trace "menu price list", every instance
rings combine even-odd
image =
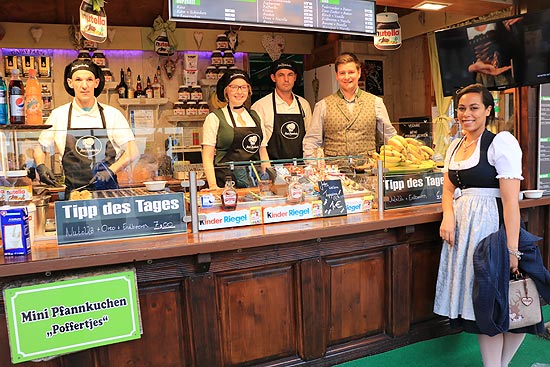
[[[171,0],[171,19],[176,20],[180,19],[185,20],[191,18],[203,21],[216,21],[267,24],[271,24],[291,28],[314,28],[361,33],[375,34],[375,2],[360,0],[320,0],[316,1],[306,0],[254,0],[232,1],[229,7],[220,6],[219,2],[211,0]]]
[[[539,135],[540,133],[539,144],[539,183],[538,188],[546,191],[546,192],[550,191],[550,84],[543,84],[540,88],[540,114],[539,118],[540,124]]]

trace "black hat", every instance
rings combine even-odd
[[[87,70],[93,73],[95,77],[100,80],[99,85],[94,89],[94,93],[95,97],[99,96],[103,90],[105,83],[105,79],[102,71],[100,67],[90,60],[75,59],[74,61],[69,64],[65,67],[64,76],[64,87],[68,94],[74,97],[75,95],[74,89],[69,86],[67,80],[71,78],[74,73],[79,70]]]
[[[271,66],[270,73],[271,75],[275,75],[277,71],[283,69],[287,69],[291,70],[299,76],[300,75],[297,64],[294,62],[290,60],[286,60],[278,59],[273,62]]]
[[[234,80],[240,78],[246,81],[250,85],[252,84],[248,75],[244,70],[236,69],[228,69],[218,81],[216,87],[216,92],[218,100],[222,102],[226,102],[224,91],[227,86]]]

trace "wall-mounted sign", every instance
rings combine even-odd
[[[184,221],[185,213],[185,204],[183,193],[161,193],[153,195],[133,196],[110,198],[98,198],[90,200],[59,201],[55,202],[55,213],[58,244],[65,244],[121,238],[126,238],[162,234],[186,232],[187,226]]]
[[[3,289],[12,362],[17,363],[49,357],[140,338],[141,334],[141,323],[137,295],[135,271],[126,271],[74,279],[66,279],[49,283]]]

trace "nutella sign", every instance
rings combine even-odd
[[[374,45],[377,49],[384,50],[394,50],[400,47],[402,42],[401,37],[401,30],[400,25],[398,22],[398,15],[395,13],[381,13],[376,15],[377,27],[376,31],[376,35],[374,38]]]

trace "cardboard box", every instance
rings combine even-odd
[[[3,250],[5,256],[20,255],[27,255],[31,250],[30,226],[29,221],[29,214],[27,208],[23,207],[16,208],[6,207],[2,207],[0,210],[0,218],[2,237]]]
[[[198,83],[198,71],[196,70],[186,70],[188,69],[184,70],[183,81],[184,84],[187,85],[197,85]]]
[[[189,70],[198,70],[198,54],[184,54],[184,69]]]

